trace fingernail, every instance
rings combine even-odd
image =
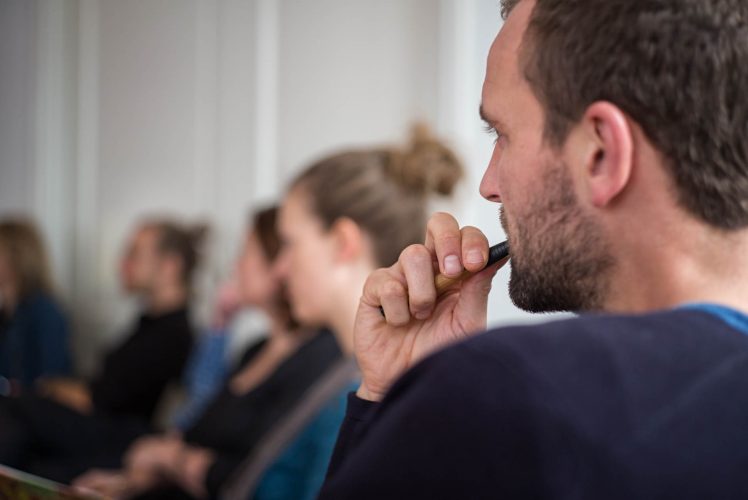
[[[454,276],[459,274],[463,270],[459,258],[455,255],[450,255],[444,258],[444,266],[445,274]]]
[[[471,264],[483,264],[483,257],[482,253],[478,250],[474,250],[470,250],[467,254],[465,258],[466,263]]]

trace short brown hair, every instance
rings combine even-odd
[[[743,94],[748,87],[748,3],[742,0],[537,0],[523,44],[520,64],[526,78],[545,111],[545,137],[553,146],[560,146],[591,103],[603,100],[617,105],[636,122],[664,157],[671,172],[680,204],[690,213],[713,226],[727,230],[748,227],[748,101]],[[502,12],[505,16],[520,1],[502,0]]]
[[[24,298],[38,292],[50,294],[53,290],[49,260],[42,237],[35,224],[31,221],[22,217],[3,219],[0,223],[0,249],[6,256],[16,278],[19,297]]]
[[[292,183],[292,187],[301,187],[309,196],[315,213],[328,228],[339,218],[349,217],[371,235],[378,266],[388,266],[396,262],[401,251],[410,244],[423,242],[425,233],[427,198],[431,192],[449,196],[463,173],[462,164],[451,149],[433,137],[424,126],[416,126],[409,144],[405,148],[388,147],[347,151],[330,156],[313,164]]]
[[[153,229],[156,233],[156,244],[158,253],[173,255],[180,259],[182,263],[182,273],[181,278],[184,285],[189,287],[195,272],[200,264],[201,250],[208,231],[208,226],[204,223],[197,223],[192,226],[184,225],[166,218],[149,219],[143,224],[142,228]]]

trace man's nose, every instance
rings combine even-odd
[[[482,178],[479,191],[482,197],[492,202],[501,203],[501,199],[499,182],[498,167],[500,156],[500,152],[498,146],[495,146],[493,153]]]

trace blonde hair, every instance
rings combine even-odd
[[[18,290],[19,298],[24,298],[39,292],[51,294],[53,290],[53,284],[51,276],[51,268],[42,237],[34,223],[29,220],[20,218],[10,218],[0,221],[0,249],[6,256],[9,264],[15,277]]]
[[[450,195],[463,175],[462,163],[451,149],[433,136],[425,126],[417,125],[413,129],[409,143],[404,147],[385,147],[342,152],[325,158],[311,165],[294,180],[291,187],[300,189],[309,196],[313,210],[328,228],[339,218],[346,217],[354,221],[372,237],[377,264],[385,267],[394,263],[403,249],[409,245],[423,241],[425,233],[427,201],[430,194]]]

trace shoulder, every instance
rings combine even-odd
[[[45,293],[44,293],[36,293],[23,300],[23,306],[29,310],[36,314],[43,314],[64,318],[64,311],[57,301],[50,295]]]
[[[585,399],[594,394],[605,397],[618,390],[627,395],[632,388],[646,384],[647,377],[656,377],[665,389],[670,380],[740,349],[748,349],[748,337],[732,330],[711,315],[699,312],[680,310],[641,315],[589,315],[541,324],[505,327],[491,330],[449,347],[429,357],[414,367],[395,384],[385,400],[394,403],[400,399],[423,398],[421,402],[448,406],[449,402],[456,401],[490,410],[493,398],[501,394],[499,407],[505,408],[508,403],[541,407]],[[658,387],[653,384],[645,390],[654,391]]]
[[[64,310],[54,298],[47,294],[37,293],[24,300],[21,307],[19,307],[19,314],[24,315],[33,323],[46,325],[43,329],[48,330],[56,329],[52,325],[59,325],[66,330],[67,326],[67,317]]]
[[[645,353],[682,346],[688,349],[700,344],[741,343],[746,338],[731,329],[716,317],[703,312],[687,310],[672,310],[639,315],[620,315],[594,314],[533,325],[503,327],[487,331],[438,353],[448,357],[493,359],[497,357],[518,357],[528,362],[534,359],[545,362],[563,362],[573,358],[617,352],[622,355]]]

